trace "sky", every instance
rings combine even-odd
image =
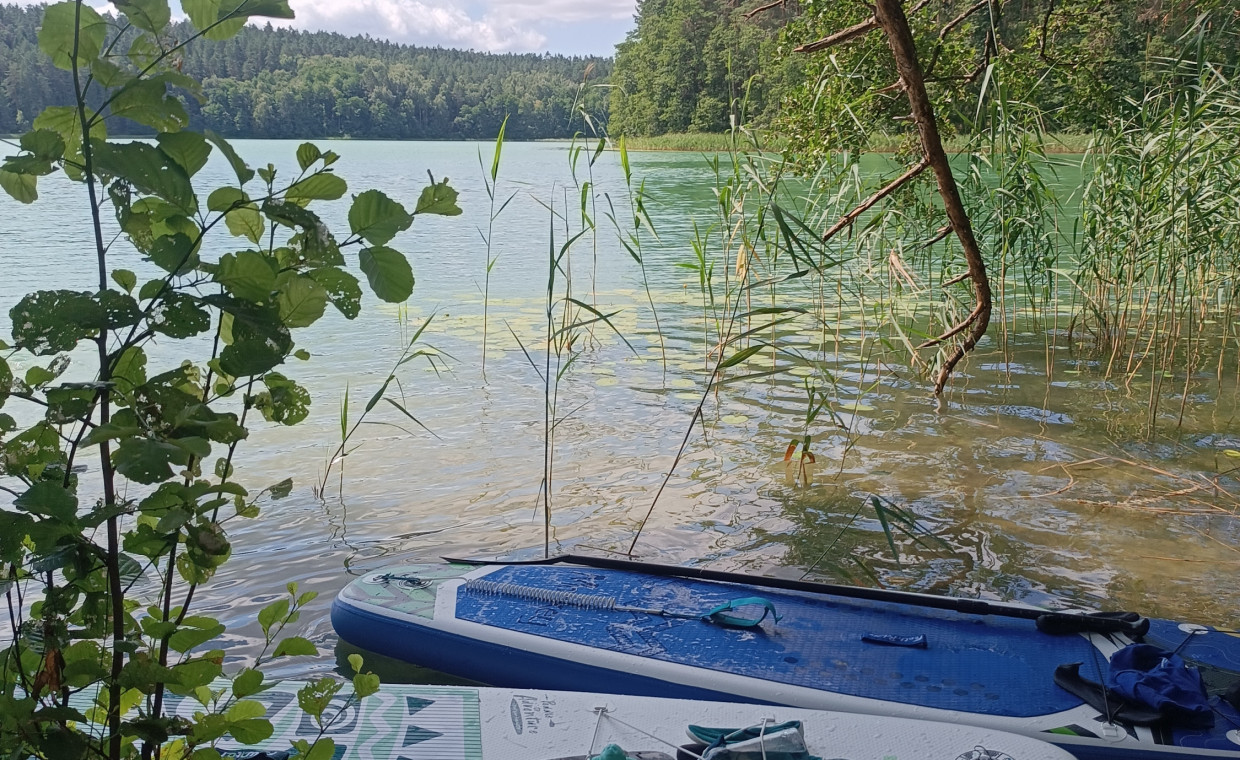
[[[297,18],[290,25],[299,29],[333,31],[350,36],[361,34],[402,43],[495,52],[547,52],[563,54],[613,55],[615,46],[633,25],[636,0],[289,0]],[[111,6],[101,0],[91,0],[90,4],[102,10]],[[32,4],[39,0],[17,0],[22,4]],[[174,10],[180,6],[178,0],[170,0]]]

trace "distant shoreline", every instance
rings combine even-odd
[[[733,149],[752,150],[754,145],[746,135],[736,140],[728,133],[671,133],[652,137],[625,137],[625,149],[632,152],[669,152],[724,153]],[[229,140],[318,141],[450,142],[492,143],[494,139],[454,137],[411,140],[407,139],[346,136],[323,136],[308,138],[275,138],[240,136],[224,136]],[[1084,154],[1094,136],[1089,134],[1047,133],[1040,147],[1046,154]],[[906,144],[904,136],[883,136],[872,138],[864,152],[877,153],[896,153]],[[958,136],[947,138],[944,142],[945,149],[952,153],[966,152],[969,138]],[[506,142],[570,142],[571,137],[524,140],[506,138]],[[110,139],[152,140],[154,135],[112,135]],[[770,147],[764,146],[765,151],[780,152],[779,140],[770,140]],[[0,140],[18,141],[22,134],[0,134]],[[618,149],[618,139],[609,139],[609,151]],[[597,137],[584,138],[585,143],[596,143]]]
[[[725,133],[674,133],[649,137],[625,137],[625,146],[628,151],[706,152],[729,152],[734,146],[732,135]],[[1080,154],[1085,152],[1095,135],[1089,134],[1047,133],[1040,147],[1046,154]],[[894,135],[879,135],[872,138],[864,151],[875,153],[895,153],[905,145],[906,137]],[[946,138],[944,146],[948,152],[957,153],[968,151],[969,137],[958,136]],[[781,149],[780,140],[769,140],[763,135],[764,148],[776,153]],[[752,143],[746,135],[736,139],[735,147],[742,149],[752,149]],[[617,141],[612,140],[613,148]]]

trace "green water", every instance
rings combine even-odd
[[[827,333],[809,322],[786,325],[782,337],[802,358],[757,353],[744,366],[754,372],[783,372],[709,394],[703,417],[636,546],[637,558],[795,576],[814,566],[811,576],[1038,604],[1103,606],[1233,625],[1238,622],[1236,501],[1211,483],[1228,465],[1225,449],[1240,449],[1235,377],[1204,371],[1193,377],[1102,379],[1096,359],[1058,324],[1020,320],[999,328],[962,367],[941,409],[930,394],[930,382],[896,352],[862,360],[870,316],[840,306]],[[286,666],[286,676],[334,668],[330,597],[354,576],[392,562],[542,549],[543,519],[538,500],[543,464],[543,386],[517,339],[534,354],[543,349],[547,251],[576,229],[577,190],[564,144],[508,144],[501,169],[500,196],[517,193],[495,227],[486,373],[480,371],[486,207],[477,143],[338,142],[339,171],[355,192],[373,186],[411,203],[430,170],[461,190],[462,217],[420,219],[392,245],[410,255],[418,282],[407,310],[371,303],[355,323],[333,315],[302,336],[315,359],[287,367],[315,396],[311,418],[297,429],[260,428],[242,451],[241,478],[258,488],[293,475],[296,490],[252,522],[233,528],[234,559],[196,600],[232,628],[232,653],[253,652],[257,610],[294,580],[323,594],[301,617],[324,656]],[[593,167],[601,235],[577,242],[570,256],[573,296],[609,313],[628,344],[600,329],[577,344],[584,349],[559,390],[559,409],[572,413],[556,427],[552,495],[553,549],[625,551],[667,473],[703,392],[711,337],[704,335],[697,273],[678,265],[692,260],[690,219],[705,229],[714,217],[714,176],[701,155],[651,152],[632,156],[635,181],[644,177],[659,238],[643,237],[643,254],[663,334],[660,339],[637,264],[620,246],[603,213],[610,199],[623,225],[629,209],[618,157],[608,153]],[[44,179],[41,203],[24,207],[0,198],[0,314],[35,287],[91,288],[90,244],[78,186]],[[414,362],[399,373],[405,404],[433,436],[386,407],[358,434],[361,445],[329,480],[326,499],[313,495],[338,440],[339,404],[347,385],[357,411],[389,371],[412,331],[433,314],[424,340],[449,356],[438,372]],[[803,474],[783,463],[786,446],[804,434],[805,377],[823,381],[825,369],[837,382],[830,395],[836,423],[823,416],[810,427],[817,462]],[[876,495],[916,519],[920,543],[897,531],[898,563],[869,500]],[[296,142],[238,142],[250,162],[292,165]],[[1152,437],[1145,416],[1151,394],[1162,399]],[[342,226],[346,207],[340,203],[324,216]],[[228,167],[212,163],[205,172],[224,182]],[[1224,490],[1240,491],[1232,473],[1217,481]],[[545,203],[573,212],[553,222]],[[1080,177],[1067,168],[1060,179],[1068,189]],[[113,262],[139,271],[142,262]]]

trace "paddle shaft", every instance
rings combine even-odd
[[[1087,614],[1059,612],[952,597],[944,597],[907,592],[750,575],[700,568],[658,564],[584,555],[566,554],[543,559],[506,561],[443,558],[447,561],[469,564],[530,565],[573,564],[604,569],[628,571],[663,577],[673,577],[739,584],[883,602],[889,602],[975,615],[988,615],[1038,621],[1039,626],[1062,633],[1072,632],[1121,633],[1138,639],[1148,630],[1149,622],[1144,616],[1134,620],[1112,617],[1093,617]]]

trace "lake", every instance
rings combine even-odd
[[[1181,377],[1107,378],[1063,323],[1029,322],[998,328],[962,366],[940,409],[926,377],[893,352],[873,354],[866,310],[838,308],[826,325],[796,320],[777,329],[791,353],[758,352],[728,376],[761,375],[706,393],[702,421],[692,422],[703,397],[714,333],[693,263],[694,220],[704,235],[718,217],[714,173],[704,156],[685,153],[631,154],[634,186],[643,179],[657,236],[641,234],[644,271],[624,249],[606,214],[611,207],[625,232],[632,228],[624,174],[616,153],[604,153],[590,171],[582,154],[573,173],[566,143],[509,143],[504,149],[497,196],[514,199],[494,223],[483,373],[483,323],[488,205],[479,158],[490,168],[490,144],[322,141],[342,156],[336,168],[354,193],[376,186],[411,207],[431,171],[460,191],[461,216],[420,218],[391,245],[409,255],[418,281],[407,308],[369,301],[353,323],[333,313],[297,338],[315,356],[282,370],[312,391],[312,416],[294,429],[258,425],[239,457],[239,478],[255,490],[292,476],[295,490],[248,523],[230,526],[234,556],[195,603],[229,625],[231,657],[256,653],[261,634],[254,615],[292,580],[322,594],[301,616],[302,633],[321,646],[322,656],[285,664],[276,676],[303,676],[336,668],[336,641],[327,616],[332,596],[355,576],[391,563],[455,556],[541,552],[546,302],[548,255],[579,230],[579,182],[592,182],[599,233],[575,241],[565,262],[573,297],[606,313],[623,340],[600,322],[572,345],[580,354],[559,383],[553,453],[551,550],[626,552],[692,424],[687,448],[640,535],[633,556],[651,561],[885,585],[912,590],[1058,606],[1089,605],[1234,625],[1240,622],[1235,482],[1224,451],[1240,448],[1235,370]],[[0,197],[0,331],[9,334],[8,311],[25,292],[41,287],[92,289],[93,254],[79,185],[44,177],[40,202],[28,207]],[[440,363],[410,362],[390,390],[427,431],[385,404],[378,407],[316,495],[340,437],[340,405],[348,390],[353,417],[388,374],[412,335],[429,318],[421,342],[441,352]],[[295,142],[235,142],[250,163],[295,170]],[[809,432],[816,462],[804,471],[784,463],[786,448]],[[830,408],[806,428],[807,379],[826,392]],[[910,520],[893,534],[898,561],[874,505]],[[1150,396],[1163,398],[1157,435],[1146,434]],[[330,223],[344,229],[347,203],[319,210]],[[228,167],[215,159],[199,177],[227,182]],[[109,264],[142,271],[144,264],[117,254]],[[216,236],[215,254],[244,244]],[[1067,167],[1060,178],[1069,186],[1081,176]],[[388,667],[388,678],[423,677]]]

